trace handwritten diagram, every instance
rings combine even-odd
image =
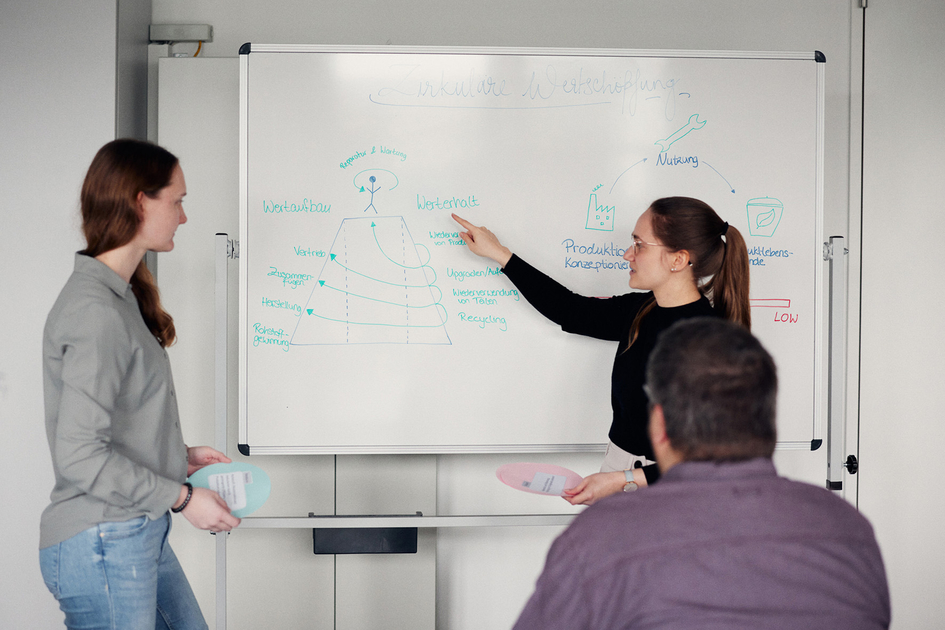
[[[365,213],[371,210],[376,215],[378,211],[375,205],[375,194],[382,190],[382,182],[391,185],[386,190],[394,190],[399,184],[399,178],[392,172],[385,169],[366,169],[356,174],[353,179],[353,183],[356,189],[361,193],[369,193],[370,197],[369,203],[364,210]],[[362,157],[365,154],[359,153]]]
[[[706,124],[706,121],[699,121],[699,114],[692,114],[689,118],[687,124],[682,127],[666,138],[655,142],[660,148],[660,153],[665,153],[673,144],[687,135],[692,131],[700,129]]]
[[[451,344],[446,328],[447,314],[442,304],[442,293],[436,285],[436,274],[429,264],[430,254],[424,245],[416,245],[402,216],[343,219],[325,263],[292,336],[290,345],[363,344]]]
[[[700,115],[696,113],[689,116],[686,124],[665,138],[657,140],[652,144],[659,148],[655,161],[647,165],[648,158],[644,157],[622,171],[613,182],[607,194],[612,194],[619,181],[632,170],[637,167],[643,169],[664,167],[694,169],[703,164],[717,173],[731,189],[726,179],[712,166],[700,161],[698,155],[671,155],[667,153],[672,146],[694,131],[700,130],[707,124],[707,120],[700,120]],[[586,230],[607,231],[613,231],[615,226],[615,216],[616,206],[598,202],[597,194],[591,193],[587,211]]]
[[[369,177],[370,187],[367,192],[370,192],[370,202],[369,206],[365,210],[366,213],[369,208],[373,210],[376,215],[377,211],[374,205],[374,193],[381,189],[379,187],[375,188],[374,186],[376,182],[376,177],[372,175]],[[362,186],[362,191],[366,190]]]
[[[750,199],[747,203],[748,222],[749,232],[751,236],[769,237],[773,236],[780,222],[784,208],[782,202],[777,199],[769,197]]]
[[[615,206],[599,205],[597,201],[597,194],[590,194],[587,215],[586,229],[590,230],[605,231],[614,231],[614,222]]]

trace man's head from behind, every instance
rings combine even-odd
[[[646,384],[651,406],[650,433],[661,469],[665,470],[680,461],[733,461],[772,456],[776,441],[775,415],[776,409],[777,377],[773,359],[750,332],[741,326],[721,319],[698,318],[679,322],[662,334],[648,362]]]

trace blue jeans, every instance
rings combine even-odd
[[[124,522],[107,522],[88,529],[63,542],[40,550],[40,566],[46,585],[59,602],[67,627],[71,629],[144,630],[164,629],[177,630],[206,630],[207,626],[191,588],[176,557],[167,540],[171,519],[169,513],[153,522],[144,516]]]

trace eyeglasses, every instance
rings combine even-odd
[[[639,254],[643,250],[646,245],[658,247],[666,247],[666,245],[659,244],[657,243],[645,242],[639,239],[633,239],[630,245],[629,249],[632,249],[634,254]]]

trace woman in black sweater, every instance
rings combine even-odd
[[[721,316],[750,328],[749,265],[746,243],[737,229],[722,220],[712,208],[700,200],[682,197],[657,199],[639,218],[623,258],[631,265],[629,286],[640,291],[604,299],[577,295],[517,257],[486,228],[476,226],[453,214],[454,219],[466,230],[460,234],[473,253],[496,261],[523,295],[539,312],[561,326],[563,331],[618,342],[612,375],[612,398],[613,417],[608,446],[600,473],[590,475],[574,488],[565,491],[565,498],[573,504],[589,504],[622,490],[629,491],[656,481],[659,475],[648,433],[647,399],[643,389],[647,359],[660,333],[679,320],[702,316]]]

